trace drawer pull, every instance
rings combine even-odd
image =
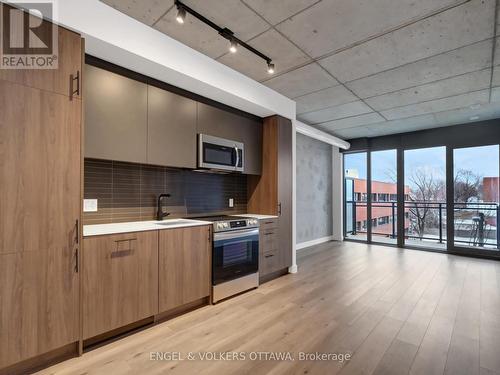
[[[130,250],[123,250],[115,251],[111,253],[111,258],[117,258],[129,256],[133,254],[133,249],[128,249]]]
[[[267,232],[269,233],[264,233],[264,235],[273,235],[276,233],[272,232]]]
[[[275,222],[273,221],[267,221],[263,223],[267,224],[272,224]]]
[[[269,254],[264,256],[266,257],[264,258],[269,258],[274,257],[274,254]]]
[[[127,239],[115,240],[116,243],[121,243],[129,241],[137,241],[137,238],[129,238],[131,239]]]

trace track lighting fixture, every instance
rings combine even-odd
[[[273,74],[275,71],[275,66],[270,58],[261,52],[257,50],[243,41],[237,38],[231,30],[227,28],[219,26],[199,13],[183,3],[179,0],[174,0],[178,10],[176,18],[177,22],[184,24],[186,15],[188,13],[210,27],[218,32],[220,36],[228,40],[230,44],[229,49],[230,53],[236,53],[238,46],[241,46],[264,60],[267,64],[267,70],[269,74]]]
[[[275,66],[274,63],[269,62],[268,64],[268,68],[267,70],[269,74],[274,74],[275,70]]]
[[[237,51],[237,45],[236,41],[232,40],[230,40],[230,44],[229,51],[232,53],[236,53]]]
[[[182,6],[178,6],[178,10],[177,12],[176,19],[179,24],[184,24],[184,23],[186,16],[186,11]]]

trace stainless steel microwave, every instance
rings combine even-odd
[[[198,153],[198,168],[243,172],[244,168],[244,145],[243,143],[203,134],[199,134],[198,139],[199,144]]]

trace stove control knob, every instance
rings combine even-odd
[[[217,223],[217,229],[223,229],[224,227],[223,223]]]
[[[223,222],[224,228],[229,228],[229,223],[228,222],[224,222],[224,224]]]

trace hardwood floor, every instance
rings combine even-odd
[[[342,244],[330,243],[303,250],[298,254],[299,272],[270,282],[253,291],[214,306],[207,306],[47,369],[40,374],[208,374],[384,374],[500,374],[500,262],[346,242]],[[180,352],[184,358],[189,353],[229,351],[244,352],[248,358],[251,352],[293,352],[294,361],[261,360],[227,361],[150,360],[151,352]],[[299,352],[352,354],[351,361],[299,361]]]

